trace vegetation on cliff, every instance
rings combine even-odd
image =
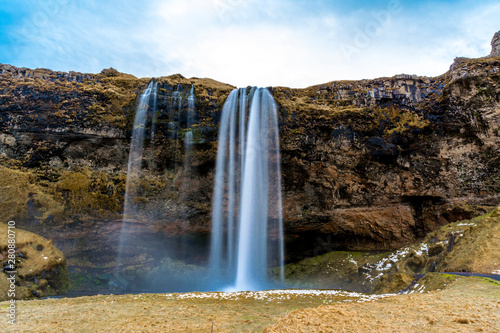
[[[497,204],[500,191],[499,117],[497,111],[500,100],[499,80],[500,58],[490,57],[478,59],[458,59],[448,72],[436,78],[405,75],[369,80],[332,82],[303,89],[270,88],[279,106],[283,188],[283,203],[288,263],[336,249],[352,251],[392,250],[421,239],[428,233],[447,223],[476,216],[480,210],[467,207]],[[65,73],[0,65],[0,147],[3,201],[0,205],[0,220],[13,219],[45,236],[50,236],[50,228],[41,228],[42,224],[58,226],[86,221],[95,225],[121,218],[130,135],[137,97],[151,79],[140,79],[108,68],[99,74]],[[158,83],[157,135],[152,139],[147,129],[143,164],[144,176],[137,190],[140,221],[149,226],[144,232],[178,235],[187,233],[207,238],[210,230],[210,211],[220,110],[232,86],[207,79],[189,78],[174,75],[155,79]],[[191,130],[186,128],[186,95],[192,85],[196,96],[196,120]],[[195,133],[190,169],[186,169],[183,135],[187,129]],[[172,101],[176,90],[183,98],[180,114]],[[328,246],[322,246],[323,239],[328,239]]]
[[[297,263],[286,265],[285,274],[291,286],[305,288],[336,288],[379,293],[392,293],[401,291],[409,287],[416,279],[416,275],[423,275],[434,272],[460,272],[490,274],[500,274],[500,206],[488,213],[472,219],[450,223],[428,234],[421,242],[405,246],[393,252],[372,253],[368,252],[332,252],[312,258],[305,259]],[[441,284],[434,279],[428,278],[417,283],[427,291],[442,288]]]

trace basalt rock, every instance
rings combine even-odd
[[[496,32],[492,39],[491,43],[492,49],[490,55],[490,57],[496,57],[500,56],[500,31]]]
[[[270,88],[279,108],[284,223],[287,261],[335,250],[391,250],[424,237],[429,232],[446,223],[472,217],[484,211],[480,206],[497,205],[500,197],[500,57],[487,57],[478,59],[458,58],[447,73],[437,77],[425,77],[405,74],[369,80],[332,82],[302,89],[279,87]],[[0,65],[0,194],[5,200],[0,201],[0,220],[12,220],[55,241],[72,258],[83,254],[91,261],[95,252],[105,249],[99,257],[111,262],[116,250],[109,240],[117,237],[123,208],[128,152],[137,98],[149,81],[109,69],[97,74],[67,73]],[[218,127],[223,103],[233,87],[216,81],[174,75],[158,78],[156,134],[153,139],[149,126],[146,131],[143,173],[135,198],[139,212],[136,220],[127,222],[138,224],[137,234],[145,241],[167,237],[174,243],[183,237],[195,239],[195,246],[181,258],[193,263],[204,263],[210,235],[211,209]],[[184,133],[187,129],[187,95],[192,85],[195,91],[196,122],[192,129],[194,138],[189,165],[185,163]],[[180,113],[173,102],[176,91],[183,97]],[[142,248],[147,260],[155,257],[155,250]],[[94,231],[96,227],[106,230],[102,234]]]

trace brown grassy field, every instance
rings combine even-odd
[[[294,292],[220,293],[158,294],[124,295],[103,295],[88,297],[36,300],[18,302],[17,325],[12,327],[6,320],[7,302],[0,303],[1,313],[0,331],[6,332],[213,332],[320,332],[500,332],[500,285],[493,281],[481,278],[461,278],[446,289],[429,293],[389,296],[369,296],[347,292],[299,293]]]

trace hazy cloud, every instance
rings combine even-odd
[[[45,67],[57,70],[75,70],[85,72],[98,72],[103,68],[111,67],[139,76],[160,76],[180,73],[185,76],[209,77],[239,86],[254,85],[278,85],[301,87],[341,79],[358,79],[405,73],[425,75],[439,75],[446,71],[455,56],[479,57],[489,54],[489,42],[494,32],[499,30],[500,6],[493,1],[476,2],[472,1],[331,1],[323,0],[303,1],[281,0],[155,0],[146,2],[137,0],[103,1],[38,0],[34,1],[5,0],[0,11],[0,62],[29,67]]]

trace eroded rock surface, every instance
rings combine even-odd
[[[424,237],[429,232],[448,222],[472,217],[484,211],[477,206],[498,205],[500,189],[500,60],[497,56],[478,59],[458,58],[448,73],[432,78],[405,74],[371,80],[331,82],[303,89],[271,88],[279,108],[284,219],[288,262],[337,249],[350,250],[391,250]],[[57,245],[73,254],[80,253],[91,263],[97,244],[109,244],[122,215],[129,144],[137,98],[150,79],[141,79],[109,69],[99,74],[65,73],[0,65],[0,184],[4,198],[0,203],[0,220],[15,219],[20,225],[46,236],[56,236]],[[145,138],[144,170],[135,201],[139,208],[137,220],[140,237],[196,238],[197,251],[188,255],[190,263],[203,263],[207,258],[198,253],[207,253],[210,234],[211,209],[218,126],[223,102],[234,87],[208,79],[185,78],[180,75],[158,78],[158,109],[155,138],[151,139],[149,127]],[[187,120],[186,97],[192,84],[196,95],[194,137],[190,166],[186,169],[183,136]],[[176,91],[183,97],[181,112],[177,113],[173,98]],[[101,254],[109,259],[115,257],[116,247],[107,247]],[[154,248],[146,254],[145,262],[154,261]],[[100,234],[93,228],[103,228],[106,232]]]
[[[491,42],[492,50],[490,54],[491,57],[496,57],[500,56],[500,31],[496,32],[498,33],[495,33],[494,37],[493,37]]]

